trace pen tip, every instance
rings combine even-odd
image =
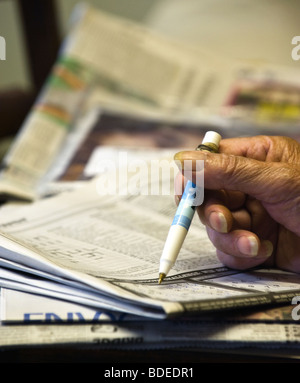
[[[159,279],[158,283],[161,284],[161,283],[165,277],[166,275],[164,273],[160,273],[159,275]]]

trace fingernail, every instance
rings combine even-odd
[[[227,222],[223,213],[219,212],[211,212],[209,216],[209,221],[212,228],[217,231],[221,233],[226,233],[227,231]]]
[[[179,169],[181,171],[183,171],[184,165],[184,161],[183,161],[181,152],[179,152],[174,155],[174,161],[176,165]]]
[[[238,248],[240,252],[246,255],[252,256],[256,256],[258,253],[258,244],[257,239],[253,236],[243,236],[238,239],[237,244]]]
[[[265,256],[267,258],[271,256],[273,252],[273,243],[272,245],[271,241],[265,240],[266,241],[262,241],[261,245],[263,248],[263,256]]]
[[[179,152],[174,155],[174,160],[182,161],[182,152]]]

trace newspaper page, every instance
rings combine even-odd
[[[63,324],[39,325],[14,325],[0,326],[0,347],[4,350],[9,347],[20,346],[75,345],[92,345],[98,348],[132,350],[183,348],[191,348],[195,350],[213,349],[218,350],[250,350],[264,354],[271,349],[275,355],[285,350],[284,354],[288,357],[292,351],[299,353],[299,325],[290,323],[285,324],[271,323],[255,323],[247,324],[214,322],[197,321],[160,321],[160,323],[143,321],[138,324],[133,322],[86,324],[71,324],[67,326]]]
[[[65,146],[70,144],[69,138],[74,132],[78,123],[82,126],[78,113],[82,108],[90,86],[91,76],[87,72],[65,59],[56,64],[52,74],[43,91],[26,119],[24,124],[3,161],[0,177],[0,194],[8,196],[12,196],[23,199],[32,200],[38,198],[40,185],[59,157],[60,153]]]
[[[119,322],[131,320],[140,321],[145,318],[141,316],[130,315],[127,312],[115,311],[104,306],[98,308],[85,304],[71,302],[56,295],[52,297],[39,294],[38,290],[33,289],[29,292],[9,288],[1,287],[0,302],[0,324],[5,325],[16,323],[21,324],[37,324],[70,323],[110,322]]]
[[[174,112],[195,106],[221,105],[225,98],[233,78],[232,62],[221,58],[212,53],[171,40],[155,33],[141,25],[115,16],[108,16],[96,9],[85,7],[82,10],[83,16],[71,31],[71,37],[66,48],[66,54],[73,59],[82,63],[93,70],[98,76],[97,80],[105,82],[110,81],[110,86],[115,92],[128,97],[140,99],[157,106],[166,108]]]
[[[287,302],[300,293],[300,275],[273,270],[260,269],[247,272],[240,272],[226,268],[217,261],[215,250],[207,237],[204,227],[196,220],[189,232],[177,262],[163,284],[158,284],[158,264],[174,211],[173,197],[169,195],[149,195],[137,194],[101,195],[104,178],[99,185],[98,179],[92,181],[86,188],[42,200],[11,213],[9,217],[0,217],[2,258],[31,268],[30,273],[37,274],[42,271],[50,276],[60,277],[55,286],[56,292],[62,291],[67,287],[72,288],[72,292],[63,296],[69,301],[78,302],[78,297],[86,298],[95,307],[105,306],[135,314],[159,318],[193,312],[208,312],[216,310]],[[42,292],[47,296],[50,290],[46,285]],[[80,291],[76,298],[76,288]]]
[[[4,349],[15,346],[25,346],[74,345],[79,344],[92,345],[109,349],[158,349],[192,347],[196,350],[206,349],[235,349],[245,351],[249,348],[266,352],[275,348],[280,353],[283,349],[288,351],[287,356],[293,351],[299,350],[299,329],[298,318],[299,306],[291,305],[271,308],[243,310],[240,314],[235,312],[223,313],[222,317],[205,315],[177,320],[149,320],[145,318],[124,313],[96,309],[94,308],[40,295],[27,293],[2,287],[0,300],[1,306],[0,347]],[[67,322],[68,326],[61,326]],[[129,320],[133,325],[128,325]],[[61,330],[65,327],[65,332]]]
[[[37,291],[27,292],[10,288],[1,287],[0,300],[0,322],[5,325],[17,323],[20,324],[43,324],[107,322],[121,322],[131,320],[136,321],[149,320],[145,317],[131,315],[125,312],[107,310],[102,307],[101,309],[77,303],[70,302],[66,300],[55,297],[51,297],[40,294]],[[284,324],[288,323],[299,324],[299,308],[300,296],[295,296],[289,305],[277,305],[270,307],[245,308],[244,310],[222,312],[222,316],[211,314],[182,318],[179,320],[186,320],[187,324],[192,320],[215,323],[217,327],[220,322],[241,323],[275,323]]]

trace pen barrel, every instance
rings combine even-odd
[[[179,253],[188,231],[195,212],[195,205],[196,185],[189,180],[186,185],[186,186],[169,231],[164,247],[160,262],[160,273],[167,274],[174,264],[174,261]]]
[[[173,220],[172,225],[180,225],[184,227],[188,230],[194,215],[197,197],[197,190],[196,186],[192,181],[188,181],[185,187],[182,197],[178,206]]]
[[[159,284],[170,270],[174,264],[179,253],[188,231],[195,212],[195,208],[203,202],[203,184],[200,189],[192,181],[188,181],[185,188],[167,237],[161,258],[159,272],[160,275]],[[201,151],[218,152],[219,143],[222,137],[218,133],[211,131],[206,133],[202,142],[196,149]]]
[[[173,266],[178,255],[181,249],[183,243],[187,234],[187,230],[184,226],[180,225],[171,225],[164,247],[160,261],[159,273],[163,273],[163,274],[167,275],[170,270]]]

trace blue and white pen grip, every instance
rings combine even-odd
[[[181,248],[184,241],[194,215],[196,206],[195,199],[197,199],[197,187],[192,181],[188,181],[186,186],[169,231],[160,261],[159,274],[159,282],[160,284],[172,267],[174,265]],[[196,150],[206,150],[217,153],[221,137],[218,133],[210,131],[206,133],[202,142],[197,148]]]
[[[184,192],[181,199],[176,212],[175,216],[173,220],[172,225],[179,225],[183,226],[186,230],[188,230],[194,215],[195,210],[195,206],[196,190],[197,190],[196,186],[192,181],[188,181],[184,190]]]

